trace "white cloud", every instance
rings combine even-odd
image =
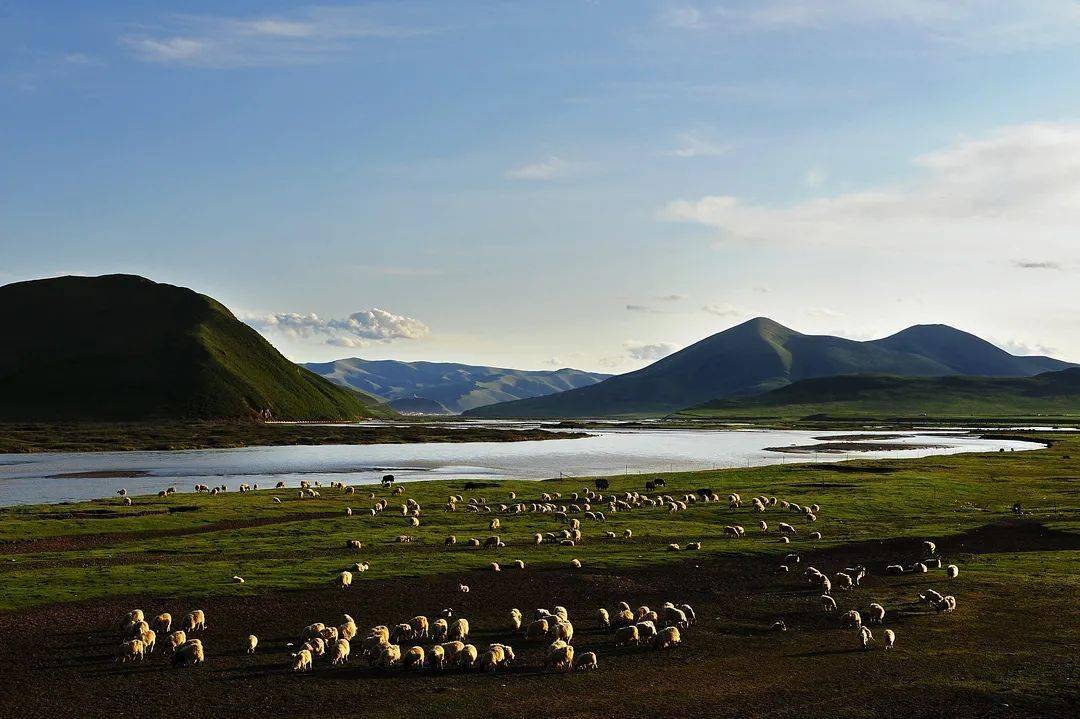
[[[845,314],[827,307],[813,307],[805,309],[805,312],[808,316],[819,319],[837,319],[845,317]]]
[[[423,322],[406,316],[399,315],[377,308],[351,314],[344,319],[322,318],[313,313],[278,313],[266,315],[253,315],[240,317],[247,323],[261,332],[271,334],[276,333],[299,339],[324,338],[326,344],[342,347],[359,347],[371,342],[389,342],[401,339],[415,340],[427,336],[431,330]]]
[[[624,342],[624,347],[628,355],[633,359],[641,361],[655,361],[667,356],[682,348],[678,345],[670,342],[648,343],[639,342],[631,340]]]
[[[1035,123],[1002,128],[984,138],[963,140],[949,148],[915,158],[913,164],[921,179],[904,185],[870,188],[860,192],[818,198],[786,206],[762,205],[723,195],[672,201],[659,211],[662,219],[703,224],[720,231],[722,241],[751,242],[826,243],[861,247],[879,244],[908,248],[920,244],[931,247],[958,245],[984,253],[1014,247],[1019,238],[1051,254],[1056,247],[1063,252],[1075,244],[1075,228],[1080,222],[1080,124]]]
[[[1009,52],[1030,47],[1048,46],[1075,40],[1080,33],[1080,5],[1074,0],[756,0],[737,4],[713,2],[675,6],[661,13],[660,23],[672,29],[729,33],[762,32],[814,32],[840,27],[857,28],[871,26],[907,29],[919,33],[929,41],[979,52]]]
[[[572,174],[578,168],[575,164],[558,157],[553,156],[544,160],[510,169],[505,173],[506,179],[534,181],[549,181],[563,178]]]
[[[725,154],[730,151],[732,145],[713,141],[696,132],[685,132],[678,135],[676,139],[677,145],[675,149],[671,150],[668,154],[676,157],[685,158],[713,157]]]
[[[1063,265],[1059,262],[1046,260],[1014,260],[1012,264],[1016,267],[1022,269],[1060,270],[1064,269]]]
[[[743,309],[727,303],[720,304],[711,304],[703,306],[702,310],[708,313],[722,317],[732,317],[745,315],[746,313]]]
[[[1007,339],[1005,340],[996,340],[992,342],[1011,354],[1023,356],[1035,355],[1054,356],[1057,352],[1057,348],[1040,343],[1028,343],[1021,340],[1013,339]]]
[[[659,301],[670,302],[675,302],[682,301],[688,299],[688,296],[684,294],[672,293],[674,294],[663,295],[658,297]]]
[[[654,310],[650,307],[645,305],[637,304],[628,304],[624,307],[629,311],[638,312],[651,312]]]
[[[220,68],[302,65],[331,61],[355,49],[362,41],[411,37],[431,33],[432,29],[416,22],[392,5],[344,5],[340,6],[309,6],[283,16],[232,17],[219,15],[176,15],[168,17],[157,26],[137,29],[120,38],[120,43],[130,49],[137,59],[152,63]]]

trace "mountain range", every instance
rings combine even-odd
[[[714,400],[753,396],[805,379],[840,375],[883,374],[904,377],[935,377],[953,375],[1024,377],[1075,366],[1059,360],[1041,356],[1017,357],[976,336],[945,325],[917,325],[880,340],[858,341],[831,336],[802,334],[766,318],[756,318],[713,335],[637,371],[613,377],[594,385],[553,395],[479,407],[465,412],[468,417],[531,418],[575,418],[668,413]]]
[[[15,283],[0,287],[0,325],[5,333],[0,344],[0,420],[70,420],[231,419],[256,417],[267,408],[276,419],[317,420],[345,420],[394,415],[370,396],[338,386],[287,360],[273,346],[216,300],[193,291],[131,275],[111,275],[99,277],[64,277]]]
[[[404,362],[393,360],[364,360],[357,357],[322,363],[308,363],[303,366],[328,380],[388,402],[390,407],[404,413],[440,414],[461,412],[486,405],[525,398],[531,398],[589,386],[612,376],[567,368],[548,371],[530,371],[452,363],[424,362]]]
[[[1071,368],[1027,377],[991,377],[957,376],[918,378],[871,375],[854,375],[807,379],[754,397],[730,400],[716,400],[680,413],[685,416],[719,418],[795,418],[842,419],[869,418],[915,418],[922,415],[938,417],[992,417],[1055,415],[1075,415],[1080,413],[1080,368]]]

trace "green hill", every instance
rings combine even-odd
[[[324,363],[309,363],[304,366],[320,375],[340,384],[386,400],[396,409],[395,401],[420,398],[430,400],[455,413],[490,404],[551,394],[594,384],[611,376],[568,368],[546,371],[531,371],[451,363],[425,362],[404,362],[392,360],[366,360],[358,358],[350,358]]]
[[[716,399],[751,396],[807,378],[869,373],[911,376],[975,375],[995,367],[1000,375],[1019,376],[1068,367],[1068,363],[1041,357],[1016,357],[972,335],[942,325],[915,327],[883,340],[860,342],[832,336],[802,334],[765,318],[757,318],[711,336],[638,371],[614,377],[592,386],[544,397],[506,403],[470,410],[467,417],[550,418],[621,416],[668,413]]]
[[[1080,367],[1022,378],[980,377],[953,376],[930,378],[906,378],[891,376],[840,376],[804,380],[758,396],[732,400],[717,400],[680,412],[684,416],[719,418],[889,418],[925,416],[939,418],[984,417],[1030,417],[1038,415],[1080,415]]]
[[[270,409],[275,419],[342,420],[393,414],[370,397],[337,386],[286,359],[257,332],[238,320],[219,302],[190,290],[124,274],[98,277],[62,277],[0,286],[0,325],[5,333],[0,348],[0,420],[139,420],[155,418],[227,419],[253,417],[259,410]]]

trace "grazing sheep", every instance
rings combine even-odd
[[[541,639],[547,636],[551,629],[550,623],[547,619],[541,618],[530,623],[526,629],[526,637],[530,639]]]
[[[785,523],[779,523],[778,529],[781,534],[788,535],[796,535],[797,533],[795,529],[792,525]]]
[[[116,660],[125,663],[130,660],[142,660],[145,655],[145,646],[141,639],[132,639],[121,644],[119,648]]]
[[[292,672],[302,672],[311,671],[313,666],[313,660],[312,653],[306,649],[303,649],[291,655],[292,659]]]
[[[954,611],[956,607],[956,601],[954,597],[950,595],[947,595],[934,605],[934,609],[940,613],[942,612],[947,613]]]
[[[631,529],[627,528],[628,529],[624,529],[623,536],[626,539],[631,539],[633,535],[633,533]]]
[[[346,548],[351,549],[358,550],[362,549],[362,541],[355,539],[351,539],[346,541]]]
[[[438,642],[445,641],[448,631],[448,623],[446,619],[442,618],[438,618],[431,624],[431,637],[433,641]]]
[[[681,549],[680,545],[676,543],[670,543],[667,548],[670,551],[680,551]]]
[[[926,564],[920,562],[913,565],[913,571],[920,573],[928,573],[928,568]]]
[[[495,572],[497,572],[501,571],[500,565],[496,562],[492,562],[490,565],[491,570]]]
[[[571,560],[570,564],[572,568],[579,569],[582,567],[582,562],[578,559],[576,558]]]
[[[886,566],[885,571],[886,575],[901,575],[905,573],[904,567],[901,565],[894,564]]]
[[[959,568],[955,565],[951,564],[946,567],[946,576],[950,579],[956,578],[959,573]]]
[[[836,580],[836,585],[843,590],[851,590],[854,586],[854,579],[848,574],[843,572],[839,572],[834,575]]]
[[[473,644],[466,644],[458,654],[458,664],[460,667],[468,669],[476,666],[478,659],[478,650]]]
[[[551,634],[552,638],[565,641],[568,643],[572,641],[574,633],[573,625],[568,621],[557,621],[551,628]]]
[[[468,593],[470,590],[469,586],[461,583],[459,583],[459,591],[463,593]]]
[[[245,644],[246,654],[254,654],[258,643],[258,639],[256,635],[252,634],[246,638]]]
[[[845,626],[856,628],[862,627],[862,619],[860,613],[856,610],[850,610],[843,615],[842,621]]]
[[[514,608],[510,610],[510,622],[509,626],[511,630],[515,632],[520,631],[522,624],[522,614],[519,609]]]
[[[427,653],[427,659],[429,668],[442,671],[446,665],[446,649],[441,645],[435,644]]]
[[[686,550],[701,550],[701,542],[691,542],[686,545]]]
[[[644,645],[654,638],[655,638],[658,632],[655,623],[651,621],[641,621],[634,625],[638,629],[639,644]]]
[[[663,629],[657,636],[654,643],[655,650],[662,650],[671,648],[681,643],[681,635],[678,627],[670,626]]]
[[[190,639],[179,646],[174,652],[172,658],[172,664],[176,665],[191,664],[197,664],[205,662],[205,656],[203,644],[199,639]]]
[[[544,539],[542,534],[541,533],[537,533],[535,534],[534,535],[534,542],[537,546],[538,545],[542,544]]]
[[[881,623],[884,619],[886,615],[886,611],[882,605],[877,603],[871,603],[867,611],[867,619],[868,623]]]
[[[771,630],[774,631],[786,632],[788,628],[785,621],[783,619],[779,619],[771,625]]]
[[[611,622],[610,617],[608,611],[604,608],[600,608],[597,612],[599,626],[603,628],[608,628],[611,626]]]
[[[444,546],[453,546],[457,544],[457,539],[455,535],[449,535],[444,541]]]
[[[576,667],[575,668],[579,670],[594,670],[598,668],[597,658],[595,652],[586,652],[578,656]]]
[[[182,645],[188,640],[185,632],[181,630],[177,630],[168,635],[169,649],[170,652],[175,653],[178,647]]]
[[[860,644],[862,649],[867,650],[869,649],[874,640],[871,630],[866,626],[861,626],[858,633]]]
[[[376,660],[378,667],[384,669],[391,669],[402,661],[402,654],[400,646],[396,644],[387,644],[382,646],[381,651]]]
[[[890,629],[886,629],[884,632],[885,645],[884,648],[886,650],[890,650],[894,648],[896,635],[894,631]]]
[[[932,606],[941,601],[944,597],[940,593],[932,589],[928,589],[926,592],[918,595],[920,600],[930,606]]]
[[[826,594],[822,594],[820,599],[823,610],[828,614],[837,610],[837,604],[834,598]]]
[[[447,636],[450,641],[464,641],[468,638],[470,631],[469,622],[464,618],[457,618],[449,627]]]
[[[759,521],[759,528],[762,533],[764,533],[768,531],[768,525],[766,521]]]
[[[185,617],[183,624],[183,628],[189,633],[206,629],[206,624],[205,613],[201,610],[196,609],[188,613]]]
[[[552,644],[544,663],[544,667],[550,667],[557,671],[569,671],[573,669],[574,648],[567,644],[558,641]]]
[[[148,628],[141,632],[139,639],[143,642],[145,653],[152,653],[156,644],[156,632]]]
[[[822,538],[822,534],[818,531],[813,531],[815,532],[810,533],[809,538],[812,540],[819,540]]]
[[[321,637],[314,637],[303,644],[302,648],[307,649],[314,656],[324,656],[326,649],[326,641]]]
[[[403,665],[405,669],[412,669],[419,670],[423,668],[425,663],[425,651],[423,647],[419,646],[411,646],[405,653],[403,657]]]
[[[615,632],[614,639],[616,646],[633,646],[638,644],[640,639],[639,630],[636,625],[631,624],[620,628]]]
[[[353,577],[352,572],[345,570],[340,572],[336,582],[342,590],[350,587],[352,583]]]
[[[922,544],[925,556],[932,557],[936,552],[937,547],[935,543],[931,541],[924,541]]]
[[[152,621],[152,628],[160,634],[165,635],[169,634],[172,624],[172,616],[168,613],[161,613]]]

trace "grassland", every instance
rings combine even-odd
[[[443,548],[444,537],[487,537],[489,516],[442,510],[447,494],[537,500],[541,492],[579,492],[585,480],[498,482],[479,487],[459,481],[409,483],[404,494],[425,506],[421,527],[409,528],[399,513],[345,515],[344,508],[366,509],[373,500],[324,488],[320,499],[298,499],[294,490],[136,498],[131,507],[114,500],[0,510],[0,633],[7,637],[0,661],[17,651],[33,652],[32,666],[3,677],[28,691],[0,693],[0,715],[47,716],[78,695],[80,717],[127,711],[143,716],[167,716],[175,697],[196,697],[186,716],[285,714],[296,716],[414,716],[430,712],[477,716],[610,716],[615,694],[624,716],[1068,716],[1075,707],[1080,618],[1073,599],[1080,588],[1080,498],[1077,481],[1080,435],[1053,433],[1047,450],[773,467],[662,475],[674,496],[706,487],[718,493],[767,494],[805,504],[820,503],[820,541],[808,541],[806,524],[791,545],[756,530],[757,516],[719,504],[695,504],[683,513],[651,508],[610,514],[604,523],[586,522],[580,547],[535,546],[531,535],[563,526],[551,515],[503,516],[504,549]],[[465,674],[386,676],[359,666],[320,669],[308,678],[285,673],[288,646],[299,626],[349,611],[363,626],[434,613],[447,605],[471,619],[478,632],[477,644],[498,639],[520,646],[520,667],[492,677]],[[172,671],[159,659],[136,668],[114,666],[110,659],[119,612],[138,605],[150,610],[204,607],[210,618],[207,667],[189,671]],[[817,592],[777,567],[792,549],[826,572],[863,562],[872,572],[864,588],[837,595],[843,609],[881,601],[900,637],[896,652],[856,652],[852,635],[817,609]],[[590,621],[595,608],[618,602],[658,604],[667,598],[694,603],[700,618],[684,647],[664,656],[616,648]],[[541,649],[503,632],[505,612],[558,603],[568,605],[579,628],[578,650],[595,649],[601,656],[600,672],[564,677],[538,671]],[[923,539],[934,539],[946,560],[961,566],[961,577],[948,583],[941,573],[883,577],[885,563],[916,560]],[[913,600],[928,585],[957,596],[959,607],[952,615],[930,615]],[[371,565],[346,592],[330,586],[335,573],[362,559]],[[264,639],[256,658],[239,653],[239,638],[251,630]],[[643,476],[611,477],[611,491],[643,490]],[[75,691],[62,700],[41,697],[58,676]],[[704,542],[700,552],[669,553],[668,543]],[[37,643],[37,631],[61,621],[67,631]],[[724,539],[724,525],[746,525],[746,538]],[[486,570],[492,560],[507,565],[520,557],[527,569]],[[777,617],[784,617],[792,631],[767,631]],[[771,511],[764,516],[773,525],[792,516]],[[139,691],[155,695],[148,704],[131,703]],[[351,537],[364,542],[361,552],[344,548]],[[410,545],[393,541],[400,533],[414,536]],[[459,580],[473,587],[467,596],[457,592]],[[571,570],[569,559],[581,558],[583,569]]]
[[[300,424],[268,424],[252,421],[163,421],[159,422],[0,423],[0,453],[115,451],[202,449],[253,446],[444,442],[508,441],[562,439],[585,434],[552,433],[538,430],[496,429],[466,426],[451,428],[414,423],[402,423],[372,426]]]

